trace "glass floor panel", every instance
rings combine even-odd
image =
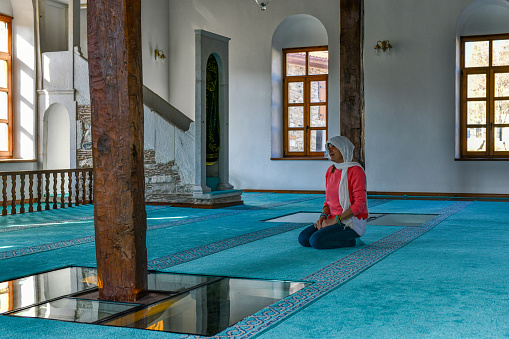
[[[60,269],[42,273],[0,283],[0,290],[1,294],[0,303],[0,314],[68,295],[95,288],[97,287],[97,276],[95,268],[77,267],[67,267]]]
[[[199,285],[211,282],[218,279],[218,277],[207,276],[191,275],[180,274],[160,272],[150,272],[148,275],[148,289],[151,290],[169,292],[179,292],[185,290],[190,289]]]
[[[296,292],[310,284],[306,282],[276,281],[193,275],[151,271],[148,275],[148,295],[135,303],[110,302],[98,299],[97,276],[97,268],[77,267],[67,267],[8,281],[0,282],[0,314],[11,316],[42,318],[71,322],[90,323],[181,333],[204,335],[213,335],[268,306]]]
[[[264,220],[267,222],[285,222],[304,223],[308,223],[313,224],[319,219],[321,212],[298,212],[296,213],[290,214],[279,217],[273,218],[274,219]]]
[[[138,306],[137,304],[130,304],[114,302],[68,298],[60,299],[39,305],[13,313],[12,315],[23,317],[33,317],[58,320],[83,323],[93,323],[105,318]]]
[[[224,278],[223,279],[189,291],[136,312],[105,322],[106,325],[145,329],[210,336],[215,334],[287,296],[294,293],[308,285],[308,283],[295,282]]]
[[[432,214],[394,214],[396,213],[371,214],[370,212],[367,224],[369,225],[388,226],[403,226],[416,227],[423,224],[436,216]],[[269,222],[284,222],[305,223],[314,224],[319,219],[321,212],[298,212],[267,220],[264,221]]]
[[[368,220],[368,225],[389,226],[395,226],[418,227],[437,216],[433,214],[381,214],[373,215],[369,214],[371,220]]]

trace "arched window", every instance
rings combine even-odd
[[[12,17],[6,16],[0,14],[0,158],[11,158],[13,149],[12,146],[12,90],[12,30],[11,25]]]

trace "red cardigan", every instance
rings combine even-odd
[[[348,186],[351,205],[350,208],[356,218],[361,219],[367,219],[368,215],[368,210],[366,198],[366,177],[364,171],[359,166],[353,166],[348,169]],[[329,218],[332,218],[343,213],[343,209],[339,202],[339,185],[342,170],[337,169],[332,173],[333,166],[330,166],[326,173],[326,197],[324,206],[329,206],[330,212]]]

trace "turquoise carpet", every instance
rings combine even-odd
[[[241,338],[459,338],[509,338],[509,303],[508,292],[509,270],[505,267],[509,254],[509,202],[369,199],[370,213],[438,214],[435,218],[418,227],[383,226],[369,225],[359,247],[319,251],[298,245],[297,236],[307,224],[264,222],[264,220],[302,211],[316,212],[321,210],[324,195],[298,194],[243,193],[244,206],[211,210],[147,206],[147,248],[150,268],[168,272],[218,275],[251,278],[311,281],[312,285],[249,317],[220,333],[218,337]],[[0,281],[70,265],[95,266],[93,205],[0,217]],[[34,319],[0,316],[0,338],[185,338],[196,337],[179,334]]]

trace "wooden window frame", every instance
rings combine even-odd
[[[8,98],[7,107],[7,119],[0,119],[0,123],[6,123],[8,126],[8,151],[0,151],[0,159],[12,158],[13,152],[13,143],[12,139],[13,133],[12,129],[13,119],[12,94],[12,26],[12,17],[0,14],[0,20],[7,23],[8,33],[8,53],[0,52],[0,60],[7,61],[7,88],[0,87],[0,92],[7,93]]]
[[[461,51],[460,56],[460,85],[460,159],[469,160],[505,160],[509,159],[509,151],[501,151],[495,152],[495,129],[498,127],[509,127],[509,124],[495,124],[495,73],[509,73],[509,66],[493,66],[493,40],[505,40],[509,39],[509,34],[494,34],[492,35],[466,36],[461,37],[460,42],[460,47]],[[485,67],[465,67],[465,42],[489,41],[489,65]],[[487,81],[486,88],[486,97],[480,98],[467,98],[467,79],[470,74],[486,74]],[[467,128],[485,128],[486,132],[486,151],[472,152],[467,151]],[[477,125],[467,124],[468,117],[467,106],[468,102],[474,102],[479,101],[486,102],[486,123]],[[509,100],[509,97],[497,97],[497,100]]]
[[[328,74],[313,75],[309,75],[309,53],[317,51],[328,51],[328,46],[313,46],[315,47],[297,48],[291,48],[283,49],[283,128],[283,157],[296,159],[301,158],[303,159],[324,158],[324,152],[312,152],[310,147],[311,131],[325,130],[326,141],[328,136],[328,88],[329,90]],[[292,76],[287,76],[287,54],[292,53],[302,53],[306,53],[305,65],[306,75]],[[311,90],[310,88],[313,81],[325,81],[326,85],[326,91],[325,102],[315,103],[311,103],[309,99]],[[304,131],[304,152],[289,152],[289,144],[288,135],[291,130]],[[303,103],[288,103],[288,85],[293,82],[302,82],[304,85],[304,98]],[[302,106],[304,111],[304,120],[303,127],[289,127],[288,121],[289,117],[288,111],[290,107],[299,107]],[[310,127],[311,113],[311,106],[325,106],[325,127]]]

